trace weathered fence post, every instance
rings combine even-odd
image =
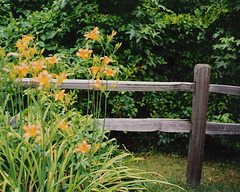
[[[194,81],[196,85],[195,90],[193,97],[192,112],[192,118],[191,116],[192,125],[190,135],[188,155],[187,165],[186,178],[186,183],[190,185],[194,185],[196,186],[200,185],[201,176],[203,160],[204,148],[205,137],[206,127],[207,114],[208,100],[209,91],[210,75],[210,66],[203,64],[196,64],[194,71]]]

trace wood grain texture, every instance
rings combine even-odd
[[[106,90],[119,91],[140,91],[144,92],[157,91],[188,91],[192,92],[194,89],[194,83],[180,82],[149,82],[129,81],[101,81],[102,85],[106,87]],[[96,81],[91,80],[75,79],[68,79],[63,81],[60,88],[65,89],[90,89],[90,90],[94,89],[93,85]],[[34,85],[31,78],[26,78],[22,79],[22,81],[26,86]],[[54,79],[52,80],[53,84],[56,84],[56,80]],[[116,83],[116,87],[112,90],[111,86],[115,85]]]
[[[240,124],[228,123],[221,123],[207,122],[206,127],[206,134],[213,135],[235,135],[240,134]]]
[[[110,90],[112,85],[113,85],[117,84],[115,88],[111,91],[137,91],[148,92],[157,91],[161,92],[168,91],[184,91],[193,92],[195,89],[195,83],[185,82],[151,82],[129,81],[102,81],[102,86],[106,86],[106,90]],[[93,89],[93,84],[96,82],[92,80],[76,79],[66,79],[68,80],[63,80],[61,87],[63,89]],[[240,86],[218,85],[210,84],[209,88],[209,92],[216,93],[227,94],[236,95],[240,95]],[[31,78],[26,78],[22,79],[22,81],[26,86],[34,85]],[[57,83],[55,79],[52,80],[53,84]]]
[[[193,83],[175,82],[148,82],[128,81],[102,81],[102,85],[106,87],[107,90],[110,90],[112,86],[116,84],[116,87],[112,90],[115,91],[140,91],[144,92],[157,91],[193,91],[194,89],[194,85]],[[92,83],[93,84],[95,83],[95,81],[87,80],[80,80],[82,81],[76,80],[64,80],[62,84],[62,88],[68,88],[70,87],[75,89],[77,88],[92,89],[93,89]]]
[[[173,132],[186,133],[190,132],[191,125],[188,120],[174,119],[163,119],[159,118],[143,119],[139,119],[119,118],[107,118],[105,121],[105,128],[106,130],[119,131],[140,132],[151,132],[155,131],[168,132]],[[103,125],[103,119],[100,119],[100,124]]]
[[[106,130],[117,131],[140,132],[150,132],[159,131],[163,132],[184,133],[189,133],[191,129],[191,124],[188,120],[180,119],[173,119],[157,118],[145,119],[139,118],[135,119],[123,118],[107,118],[105,121],[105,128]],[[207,122],[206,125],[206,134],[212,135],[216,134],[223,135],[230,135],[234,134],[235,135],[240,134],[240,124],[221,123]],[[103,119],[98,120],[102,126],[103,124]]]
[[[196,87],[195,91],[193,95],[192,114],[191,120],[192,124],[189,143],[188,158],[187,163],[186,182],[187,184],[196,186],[200,185],[201,176],[203,160],[204,148],[205,139],[206,125],[207,114],[208,100],[209,91],[210,75],[210,65],[199,64],[195,66],[194,77],[194,82],[196,83]]]
[[[209,88],[209,92],[215,93],[228,94],[232,95],[236,95],[240,96],[240,87],[238,86],[221,85],[218,85],[210,84]]]

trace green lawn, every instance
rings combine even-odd
[[[197,188],[188,187],[185,183],[185,178],[187,161],[187,157],[181,157],[177,155],[166,155],[158,154],[152,155],[144,154],[139,156],[144,159],[136,163],[134,163],[130,166],[142,169],[152,172],[156,172],[161,175],[165,177],[170,183],[176,184],[191,192],[196,191],[203,192],[236,192],[240,191],[240,158],[226,159],[228,158],[221,159],[209,160],[205,160],[203,165],[201,185]],[[171,188],[159,185],[149,187],[150,191],[182,191],[175,188]],[[161,178],[158,176],[154,176],[154,178]]]

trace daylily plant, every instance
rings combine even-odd
[[[0,73],[2,80],[0,84],[1,88],[0,123],[0,150],[1,154],[0,179],[0,184],[2,191],[44,191],[48,192],[55,191],[143,191],[146,187],[145,183],[151,181],[145,177],[146,172],[130,169],[124,162],[134,158],[130,153],[122,152],[118,149],[114,139],[108,139],[108,131],[104,130],[104,125],[100,125],[98,121],[100,116],[102,104],[101,100],[104,92],[105,96],[105,117],[107,104],[107,97],[111,90],[115,88],[117,83],[111,84],[109,93],[107,92],[108,80],[112,78],[116,79],[118,71],[114,54],[121,45],[117,43],[112,52],[107,50],[108,45],[116,34],[114,30],[106,38],[102,35],[97,26],[91,31],[84,35],[86,42],[85,48],[79,48],[76,54],[79,59],[81,65],[87,66],[85,71],[93,81],[92,86],[94,95],[93,102],[89,101],[93,108],[91,114],[85,116],[71,105],[77,96],[74,92],[67,92],[61,88],[61,83],[71,75],[72,69],[66,68],[67,64],[62,61],[57,55],[43,56],[44,48],[40,52],[34,42],[35,37],[28,35],[23,35],[16,44],[17,51],[5,55],[5,51],[0,48],[0,60],[4,63]],[[89,49],[91,43],[99,43],[103,51],[100,55]],[[30,87],[22,87],[21,78],[31,78]]]

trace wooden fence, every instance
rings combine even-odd
[[[147,132],[157,131],[181,133],[190,133],[189,147],[188,156],[186,176],[186,183],[192,185],[200,185],[202,167],[204,150],[205,134],[240,134],[240,124],[231,124],[207,122],[207,114],[208,98],[209,92],[234,95],[240,96],[240,87],[223,85],[216,85],[210,84],[210,65],[200,64],[195,66],[194,73],[194,83],[182,82],[151,82],[115,81],[102,81],[104,87],[105,85],[107,90],[111,90],[111,85],[118,83],[113,91],[134,91],[151,92],[156,91],[160,92],[173,91],[184,91],[193,92],[192,111],[191,120],[177,119],[151,118],[147,119],[107,118],[105,121],[105,129],[115,131]],[[94,81],[90,80],[69,79],[63,81],[61,88],[66,89],[93,89],[93,87]],[[26,85],[31,85],[31,79],[26,78],[22,80]],[[101,119],[99,124],[103,124],[103,120]],[[52,82],[56,84],[56,81]]]

